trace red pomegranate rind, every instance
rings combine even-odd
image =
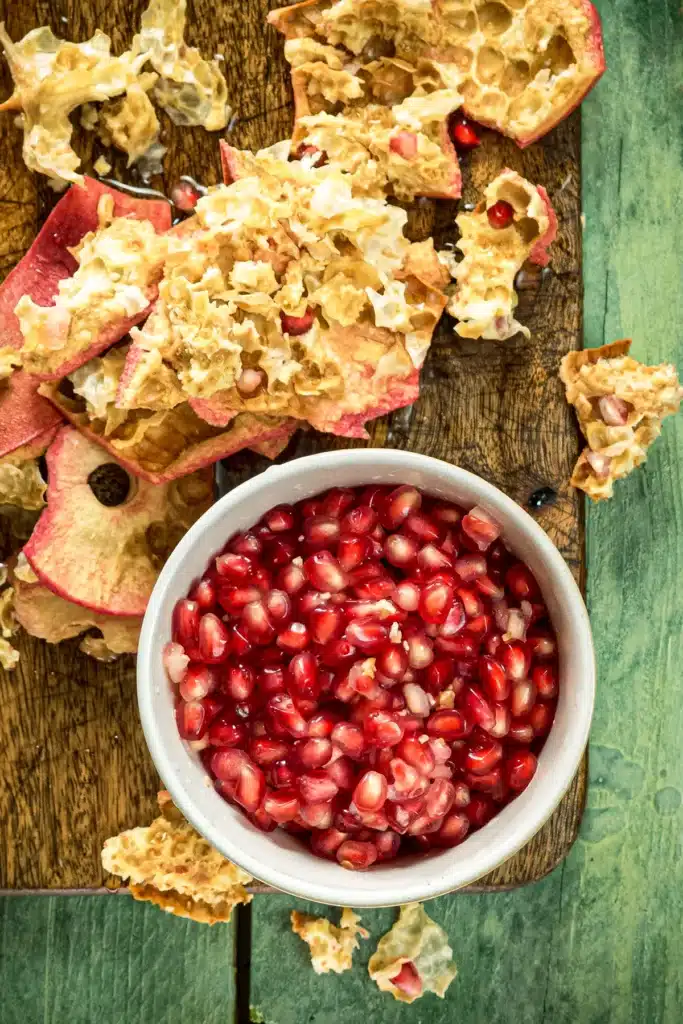
[[[606,65],[601,20],[598,12],[591,0],[580,0],[580,6],[590,22],[591,27],[589,33],[587,44],[587,49],[594,72],[594,76],[581,93],[573,96],[569,104],[556,114],[554,121],[531,135],[516,140],[520,148],[525,148],[535,142],[572,113],[577,108],[600,79],[606,70]]]
[[[86,176],[83,187],[72,185],[54,208],[26,254],[13,269],[0,287],[0,347],[8,346],[19,349],[23,346],[23,338],[14,309],[22,296],[27,295],[37,304],[43,306],[53,306],[60,280],[74,275],[78,263],[68,250],[77,245],[88,232],[96,230],[98,225],[97,209],[100,198],[105,194],[113,196],[115,216],[151,221],[158,233],[166,231],[171,225],[170,205],[162,200],[139,199],[109,187]],[[71,366],[58,375],[63,376],[75,367]]]
[[[273,460],[284,451],[288,444],[300,425],[297,421],[293,420],[286,424],[282,424],[281,435],[268,440],[249,445],[250,450],[267,458]]]
[[[60,393],[55,384],[43,384],[41,391],[82,434],[106,450],[129,472],[151,483],[163,484],[213,464],[255,444],[283,441],[291,436],[291,424],[281,418],[243,414],[237,417],[229,429],[211,429],[186,404],[165,414],[169,430],[175,435],[174,419],[181,415],[186,422],[191,419],[195,436],[175,455],[162,465],[152,464],[132,447],[121,447],[116,444],[116,432],[108,437],[103,436],[80,408]],[[159,431],[163,435],[164,425]]]
[[[529,257],[530,261],[542,267],[548,266],[551,257],[547,250],[550,245],[556,238],[558,229],[558,219],[550,200],[547,191],[544,187],[539,185],[536,189],[544,202],[549,222],[548,228],[544,235],[537,241]]]
[[[0,385],[0,459],[27,445],[38,446],[41,455],[51,441],[63,418],[50,402],[38,394],[38,382],[22,370],[17,370]]]
[[[223,179],[224,183],[228,185],[244,176],[243,162],[241,158],[242,151],[232,146],[226,140],[220,140],[220,155]]]
[[[112,462],[103,450],[74,428],[67,426],[60,431],[46,455],[48,474],[47,505],[24,549],[24,554],[42,584],[66,600],[102,614],[130,617],[143,615],[163,560],[163,554],[151,544],[150,531],[164,532],[164,539],[158,541],[166,554],[170,536],[183,531],[210,506],[213,492],[211,473],[184,485],[172,483],[156,486],[138,478],[131,481],[129,495],[122,504],[110,507],[99,501],[89,483],[92,472]]]
[[[95,628],[100,630],[109,650],[114,654],[135,653],[142,619],[138,617],[104,616],[65,600],[40,583],[29,584],[13,576],[12,584],[14,588],[14,610],[18,622],[29,635],[53,644],[78,636],[87,630]]]

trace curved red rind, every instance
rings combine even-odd
[[[547,230],[543,236],[537,241],[529,257],[530,261],[542,267],[547,266],[550,261],[550,255],[547,250],[549,246],[556,238],[558,229],[558,219],[550,200],[546,189],[542,186],[537,186],[537,190],[544,202],[549,221],[549,225]]]
[[[591,54],[591,61],[594,65],[595,74],[582,93],[563,109],[552,125],[531,136],[516,140],[517,145],[521,148],[525,148],[544,136],[555,126],[570,115],[583,101],[600,79],[606,70],[606,64],[601,20],[598,12],[591,0],[580,0],[580,5],[591,23],[590,41],[588,48]]]
[[[325,429],[334,435],[342,437],[368,439],[369,435],[366,428],[368,422],[415,403],[419,397],[419,372],[416,368],[410,376],[405,378],[395,377],[387,379],[387,389],[384,398],[378,405],[359,414],[347,414]]]
[[[128,457],[112,443],[87,426],[83,416],[59,403],[57,394],[53,393],[46,395],[68,421],[86,437],[110,453],[117,462],[134,475],[155,484],[166,483],[213,464],[242,450],[263,443],[271,443],[291,436],[291,421],[281,419],[262,422],[247,414],[227,430],[211,438],[190,445],[178,458],[162,471],[156,472],[145,469],[133,458]]]
[[[73,185],[55,205],[28,251],[8,275],[0,287],[0,347],[7,346],[18,349],[23,346],[23,338],[14,309],[22,296],[27,295],[40,306],[53,305],[60,281],[73,275],[77,267],[77,262],[68,250],[77,245],[88,232],[98,227],[97,206],[102,195],[112,195],[116,215],[149,220],[160,234],[172,226],[170,205],[164,201],[135,198],[86,176],[83,187]]]
[[[241,177],[241,169],[239,157],[239,150],[232,146],[225,140],[220,140],[220,157],[224,184],[229,185]]]
[[[63,416],[54,406],[37,392],[38,382],[22,370],[17,370],[4,382],[0,385],[0,459],[27,445],[41,443],[45,439],[47,444],[58,427],[63,421]]]

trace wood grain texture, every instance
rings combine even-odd
[[[5,896],[0,899],[0,988],[2,995],[0,1019],[6,1024],[166,1024],[229,1024],[234,1018],[235,987],[233,925],[210,928],[163,914],[155,908],[123,898]]]
[[[485,184],[507,164],[547,187],[562,225],[549,272],[529,274],[522,295],[519,318],[531,328],[531,341],[518,337],[503,344],[459,340],[444,319],[423,372],[421,399],[414,405],[372,425],[369,444],[417,451],[458,464],[487,478],[522,504],[541,486],[556,490],[557,501],[536,514],[580,580],[582,575],[583,531],[579,502],[567,483],[578,448],[574,426],[556,373],[560,357],[581,340],[581,255],[579,209],[579,122],[577,114],[541,142],[525,151],[487,131],[483,146],[464,162],[465,202],[474,202]],[[103,838],[153,817],[157,783],[136,718],[133,659],[123,659],[116,666],[98,666],[78,652],[76,642],[54,648],[23,638],[21,667],[12,675],[0,676],[0,742],[5,752],[9,784],[0,794],[0,818],[5,838],[0,857],[0,889],[98,889],[104,882],[98,856]],[[259,147],[291,133],[289,78],[279,35],[264,25],[269,5],[259,0],[218,4],[196,0],[190,4],[189,37],[207,53],[224,53],[231,100],[237,115],[230,141],[241,147]],[[110,33],[118,51],[132,37],[145,1],[112,0],[109,4],[31,0],[21,6],[2,0],[0,10],[14,39],[38,24],[50,23],[55,32],[80,41],[99,27]],[[8,269],[29,243],[51,199],[47,185],[28,174],[20,160],[20,135],[8,117],[0,121],[5,158],[0,178],[0,266]],[[559,862],[576,836],[585,794],[585,765],[559,810],[527,848],[481,883],[503,889],[542,877]],[[177,130],[165,122],[165,188],[187,172],[209,184],[219,180],[217,139],[202,130]],[[458,204],[421,201],[411,210],[411,235],[417,239],[433,233],[439,246],[455,241],[454,217]],[[354,444],[301,432],[284,457]],[[233,458],[229,470],[232,483],[254,475],[268,464],[249,454]],[[91,137],[78,149],[93,158],[99,153]],[[5,553],[17,543],[5,526]]]

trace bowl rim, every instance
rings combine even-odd
[[[544,530],[523,507],[486,479],[443,460],[412,452],[379,448],[357,449],[347,448],[295,458],[283,464],[270,467],[238,485],[213,504],[188,531],[171,554],[157,579],[143,620],[137,659],[137,692],[139,713],[145,740],[159,776],[183,815],[219,852],[259,880],[296,897],[338,906],[380,907],[435,898],[472,883],[517,853],[543,826],[556,809],[571,784],[587,743],[595,699],[595,657],[589,617],[581,592],[565,560]],[[164,742],[154,714],[154,659],[161,657],[158,623],[161,606],[177,572],[200,536],[225,517],[226,512],[263,483],[286,482],[310,471],[334,468],[347,456],[353,456],[355,465],[368,469],[380,459],[379,472],[400,469],[422,470],[451,478],[445,482],[482,491],[481,500],[491,499],[503,520],[526,533],[559,586],[571,610],[578,640],[578,670],[584,681],[584,695],[571,746],[574,756],[564,756],[557,787],[546,801],[543,817],[534,817],[532,825],[517,818],[514,826],[481,851],[481,863],[463,880],[448,880],[449,872],[436,872],[432,883],[428,877],[409,885],[402,884],[390,899],[389,884],[379,883],[376,892],[353,886],[356,872],[347,871],[348,882],[342,896],[327,883],[300,877],[270,862],[256,859],[204,813],[178,773],[177,763]],[[510,803],[485,826],[470,837],[480,836],[505,815]],[[273,860],[277,859],[279,847],[273,843]]]

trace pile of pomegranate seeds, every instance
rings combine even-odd
[[[499,527],[481,507],[467,511],[423,495],[412,486],[335,489],[297,505],[273,507],[251,531],[233,537],[174,612],[173,640],[164,650],[165,669],[176,690],[179,734],[198,750],[219,794],[241,807],[255,825],[268,832],[280,826],[301,836],[316,854],[362,870],[406,851],[451,847],[482,826],[531,782],[538,754],[553,723],[558,687],[556,640],[535,578],[499,541]]]

